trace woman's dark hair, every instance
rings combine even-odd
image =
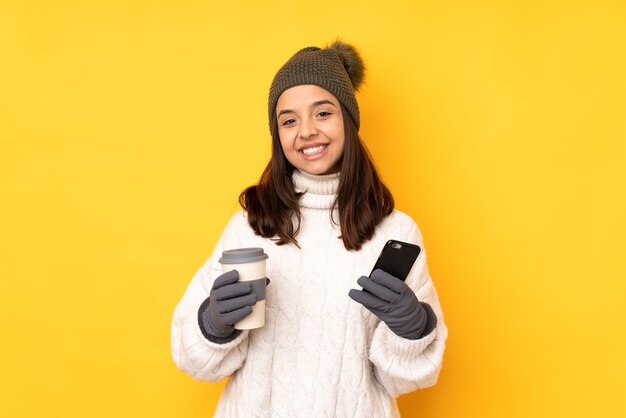
[[[333,209],[337,207],[342,240],[346,249],[357,250],[374,235],[376,226],[394,210],[394,200],[392,194],[382,181],[376,170],[369,152],[360,138],[355,124],[346,109],[341,104],[345,136],[344,152],[341,161],[341,172],[337,197],[331,209],[331,222],[338,223],[333,217]],[[285,157],[280,143],[277,119],[271,124],[272,148],[272,157],[261,176],[258,184],[247,188],[239,195],[239,202],[243,209],[247,211],[249,224],[257,235],[270,238],[275,237],[276,245],[282,245],[290,242],[298,245],[296,238],[301,220],[301,215],[298,201],[301,194],[295,191],[291,177],[295,168]],[[297,222],[292,221],[294,216]]]

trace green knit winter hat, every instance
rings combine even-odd
[[[358,104],[355,97],[355,93],[363,81],[365,68],[364,63],[357,50],[351,45],[338,40],[328,47],[323,49],[316,47],[308,47],[300,50],[285,63],[276,74],[270,88],[268,105],[269,109],[269,119],[270,129],[276,117],[275,113],[278,99],[285,90],[295,86],[309,84],[316,85],[326,90],[335,96],[345,107],[352,118],[358,130],[360,126],[360,117]]]

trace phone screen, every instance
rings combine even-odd
[[[405,280],[420,252],[421,248],[417,245],[394,240],[389,240],[385,245],[376,262],[372,270],[380,269],[403,281]]]

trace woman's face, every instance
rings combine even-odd
[[[284,91],[277,101],[276,112],[278,123],[278,130],[281,146],[288,161],[299,170],[311,174],[327,174],[339,171],[339,163],[343,154],[345,138],[343,118],[339,102],[331,93],[320,87],[313,85],[300,85]]]

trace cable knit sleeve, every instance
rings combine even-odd
[[[230,248],[235,247],[237,217],[242,215],[235,214],[225,229],[212,255],[193,277],[181,300],[175,308],[171,328],[171,350],[174,361],[178,368],[198,380],[211,381],[218,381],[230,375],[240,368],[245,360],[248,348],[248,331],[243,331],[236,339],[224,344],[219,344],[209,341],[203,334],[198,322],[198,309],[209,295],[214,279],[222,273],[221,266],[218,261],[227,242]]]
[[[437,317],[437,325],[431,332],[417,340],[410,340],[396,335],[384,322],[380,322],[374,332],[370,349],[369,357],[374,367],[375,374],[378,381],[390,395],[395,397],[414,390],[427,387],[435,384],[442,365],[447,329],[444,323],[442,312],[435,288],[428,271],[422,237],[417,225],[412,220],[406,242],[418,244],[422,249],[421,253],[407,278],[406,282],[415,292],[419,301],[428,303]]]

